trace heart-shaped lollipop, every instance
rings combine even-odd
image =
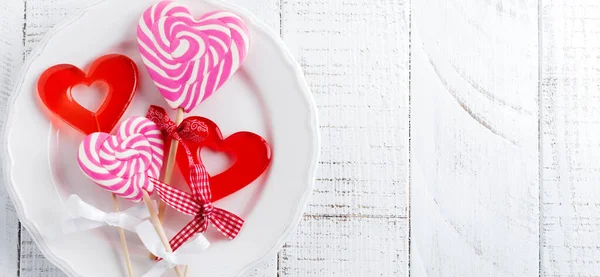
[[[163,142],[162,133],[154,122],[143,117],[132,117],[121,123],[115,136],[99,132],[88,135],[81,144],[78,153],[78,163],[85,175],[103,188],[124,198],[139,202],[143,196],[142,189],[152,194],[154,187],[149,178],[158,179],[163,160]]]
[[[196,21],[187,8],[179,3],[171,1],[162,1],[152,6],[145,11],[139,23],[137,33],[140,53],[150,76],[169,105],[172,109],[182,108],[186,113],[190,111],[224,84],[237,70],[246,57],[249,45],[249,34],[245,24],[241,18],[231,12],[223,11],[216,11],[205,14]]]
[[[87,135],[96,132],[110,132],[117,123],[127,108],[132,99],[137,88],[138,73],[136,65],[131,59],[122,55],[112,54],[98,58],[90,67],[87,74],[75,66],[68,64],[55,65],[44,72],[38,81],[38,93],[42,101],[50,111],[73,127]],[[97,112],[90,111],[76,102],[71,94],[71,89],[78,84],[90,85],[95,82],[105,82],[108,86],[108,94],[105,100]]]
[[[223,172],[210,177],[210,186],[212,194],[212,201],[217,201],[234,193],[248,185],[258,178],[267,168],[271,159],[271,150],[269,144],[260,136],[250,132],[241,132],[235,133],[224,139],[218,126],[212,121],[206,118],[197,116],[185,118],[179,127],[179,132],[193,154],[194,163],[202,163],[200,159],[200,150],[205,147],[215,151],[226,153],[230,157],[234,159],[233,165]],[[184,148],[180,147],[177,154],[177,162],[181,171],[185,177],[186,181],[190,184],[190,177],[187,173],[190,169],[188,158]],[[186,140],[186,138],[195,138],[192,140]]]

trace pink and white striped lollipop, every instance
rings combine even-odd
[[[161,131],[153,121],[143,117],[132,117],[122,122],[115,136],[100,132],[88,135],[80,145],[78,153],[78,164],[86,176],[105,189],[121,197],[138,202],[142,199],[143,195],[142,189],[152,193],[155,186],[150,182],[149,178],[155,179],[159,177],[163,159],[163,139]]]
[[[249,32],[243,20],[235,14],[227,11],[214,11],[206,14],[196,20],[185,6],[173,1],[161,1],[147,9],[140,20],[137,31],[139,49],[144,63],[152,79],[167,102],[172,109],[182,108],[185,112],[189,112],[200,103],[211,95],[227,81],[237,70],[245,59],[249,48]]]

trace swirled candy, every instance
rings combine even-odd
[[[161,1],[147,9],[140,20],[137,31],[139,49],[143,61],[151,77],[158,89],[172,109],[182,108],[185,112],[189,112],[223,85],[237,70],[246,57],[249,45],[249,33],[245,24],[241,18],[235,14],[227,11],[215,11],[208,13],[197,19],[192,16],[187,8],[179,3],[171,1]]]
[[[103,188],[121,197],[138,202],[142,199],[143,189],[152,194],[154,187],[149,178],[158,178],[160,173],[163,159],[163,140],[161,132],[155,123],[143,117],[132,117],[122,122],[115,136],[100,132],[88,135],[80,145],[78,153],[78,164],[86,176]]]

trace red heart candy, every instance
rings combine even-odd
[[[128,57],[116,54],[99,57],[90,67],[87,74],[75,66],[68,64],[61,64],[51,67],[44,72],[38,81],[38,93],[42,101],[50,111],[73,127],[87,135],[96,132],[104,132],[109,133],[117,123],[127,108],[133,97],[138,85],[138,72],[136,64]],[[75,101],[70,90],[75,86],[81,84],[89,86],[98,81],[108,84],[108,93],[105,100],[96,113],[85,108]]]
[[[269,145],[262,137],[250,132],[238,132],[224,139],[220,130],[214,122],[204,117],[193,116],[185,119],[182,125],[189,123],[188,121],[194,121],[199,124],[192,127],[191,131],[196,136],[202,139],[199,143],[185,141],[193,154],[195,163],[200,162],[199,153],[204,146],[214,151],[223,152],[227,154],[235,160],[232,166],[225,171],[214,176],[210,176],[210,184],[212,196],[212,201],[217,201],[234,193],[248,185],[255,180],[265,171],[269,164],[271,159],[271,150]],[[177,160],[180,169],[184,174],[186,181],[190,184],[189,173],[189,162],[183,147],[178,147]],[[187,137],[183,133],[182,137]],[[167,144],[165,149],[169,149]]]

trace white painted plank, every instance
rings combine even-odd
[[[317,182],[307,213],[311,215],[336,215],[407,216],[408,131],[408,6],[402,1],[338,0],[311,0],[307,1],[284,1],[282,7],[282,35],[285,42],[301,65],[318,106],[323,144]]]
[[[538,118],[537,98],[538,90],[538,62],[537,1],[421,0],[412,2],[411,97],[411,276],[538,276],[539,237]]]
[[[27,0],[27,18],[26,39],[25,43],[26,53],[30,52],[51,28],[65,18],[75,14],[91,3],[97,2],[97,0]],[[36,277],[34,276],[54,277],[65,276],[62,272],[49,262],[45,258],[27,233],[25,229],[22,229],[21,250],[21,277]],[[233,2],[255,13],[278,33],[279,27],[279,2],[276,0],[235,0]],[[274,257],[268,260],[257,268],[247,274],[248,277],[273,277],[277,276],[277,259]]]
[[[588,277],[600,275],[600,125],[600,100],[599,96],[600,78],[600,2],[591,0],[544,0],[542,10],[542,96],[541,100],[542,130],[542,224],[541,246],[542,276],[575,276]]]
[[[23,59],[23,34],[22,30],[24,21],[24,2],[20,1],[2,1],[0,5],[0,43],[0,130],[4,130],[4,125],[6,118],[6,111],[8,98],[15,84],[15,78]],[[10,277],[16,275],[18,270],[19,225],[16,213],[3,184],[4,178],[4,173],[0,172],[0,218],[0,276]],[[4,143],[2,138],[0,138],[0,143]]]
[[[280,276],[344,276],[380,276],[384,277],[393,276],[408,276],[407,269],[407,244],[408,234],[406,220],[401,218],[381,218],[337,217],[333,218],[314,216],[306,216],[288,243],[284,247],[280,255]]]
[[[244,275],[244,277],[274,277],[278,276],[277,273],[278,271],[277,266],[277,255],[273,255],[275,256],[270,257],[267,259],[262,263],[256,266],[256,268],[251,270],[251,271]]]
[[[23,228],[21,231],[21,240],[20,271],[20,277],[61,277],[66,276],[61,270],[56,267],[44,257],[27,231]]]
[[[404,1],[340,0],[282,1],[282,37],[302,67],[319,109],[322,143],[322,152],[315,190],[304,221],[280,254],[279,264],[280,276],[408,276],[407,231],[408,138],[408,61],[409,39],[408,4]],[[397,241],[389,242],[391,237],[397,237]]]

